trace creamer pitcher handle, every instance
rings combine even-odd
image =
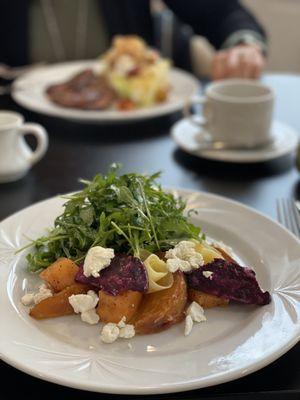
[[[18,130],[22,136],[23,136],[27,134],[31,134],[36,137],[37,142],[37,146],[35,150],[34,151],[30,150],[29,156],[28,158],[28,162],[32,165],[39,161],[44,155],[46,153],[48,146],[48,136],[46,131],[41,125],[32,123],[26,123],[24,124],[18,128]]]

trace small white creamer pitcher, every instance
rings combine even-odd
[[[20,179],[27,173],[31,166],[40,160],[46,152],[48,145],[48,137],[44,128],[38,124],[30,123],[24,123],[24,119],[23,116],[15,112],[7,111],[0,111],[0,183],[7,182],[11,182]],[[37,141],[37,147],[33,152],[24,139],[25,134],[31,134],[35,136]]]

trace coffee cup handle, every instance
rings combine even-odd
[[[183,111],[184,116],[194,125],[202,127],[206,127],[208,123],[209,122],[207,118],[203,118],[203,120],[197,120],[196,121],[195,116],[196,115],[191,112],[191,107],[196,104],[200,105],[204,105],[204,106],[208,104],[208,99],[204,96],[194,96],[186,102]]]
[[[37,142],[37,147],[33,152],[26,144],[26,157],[31,166],[36,163],[43,157],[47,150],[48,146],[48,136],[46,131],[41,125],[32,123],[26,123],[17,129],[22,137],[28,134],[32,134],[36,138]]]

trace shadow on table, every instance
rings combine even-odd
[[[229,180],[242,181],[246,179],[248,180],[266,177],[285,173],[294,166],[294,158],[291,156],[284,156],[272,161],[253,163],[232,163],[210,160],[190,155],[177,148],[173,155],[175,160],[180,164],[198,174],[216,178],[222,178],[224,181]]]
[[[170,115],[142,120],[123,123],[105,123],[101,124],[73,121],[61,118],[51,117],[26,110],[15,104],[10,98],[6,102],[3,106],[20,113],[25,117],[26,121],[39,123],[45,127],[50,137],[54,137],[62,141],[68,141],[86,143],[105,143],[109,144],[143,140],[150,138],[169,134],[170,127],[178,120],[182,117],[181,112],[177,112]]]
[[[50,136],[58,138],[63,141],[69,141],[87,143],[108,143],[106,144],[120,143],[143,140],[168,134],[171,125],[175,123],[180,118],[180,114],[174,114],[171,116],[166,116],[142,121],[138,121],[124,124],[92,124],[68,121],[52,118],[38,117],[39,123],[47,127],[47,130]]]

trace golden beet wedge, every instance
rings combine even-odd
[[[184,276],[181,272],[174,273],[174,282],[171,288],[145,295],[141,304],[137,312],[130,323],[134,324],[136,332],[140,334],[146,334],[158,332],[168,328],[172,325],[178,322],[184,318],[184,312],[187,301],[187,288]]]
[[[71,260],[67,258],[59,258],[52,264],[40,273],[40,277],[45,281],[52,287],[55,292],[59,292],[69,286],[75,284],[75,276],[78,271],[78,266]]]
[[[101,290],[99,293],[99,303],[97,308],[97,312],[100,318],[100,321],[106,323],[111,322],[118,323],[125,315],[127,323],[133,317],[137,310],[143,298],[143,294],[139,292],[135,291],[127,291],[115,296],[109,294]]]
[[[67,315],[73,314],[74,312],[73,308],[69,302],[69,298],[71,295],[84,294],[89,290],[88,286],[79,283],[75,283],[50,297],[43,300],[39,303],[34,306],[30,311],[29,315],[36,319],[41,319],[52,318]]]
[[[188,297],[191,302],[194,301],[196,302],[205,309],[220,306],[224,306],[228,304],[229,300],[202,292],[191,288],[189,288],[188,291]]]
[[[229,262],[235,262],[233,263],[237,262],[224,250],[218,247],[213,247],[219,252],[220,252],[224,259]]]

